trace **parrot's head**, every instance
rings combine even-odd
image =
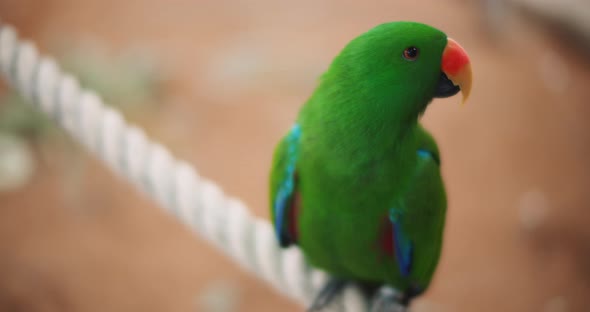
[[[458,43],[439,30],[424,24],[413,22],[392,22],[379,25],[351,41],[334,60],[325,78],[333,83],[341,84],[346,89],[362,95],[366,102],[380,103],[384,105],[394,106],[397,114],[405,112],[413,116],[421,114],[433,98],[453,96],[461,90],[464,102],[468,98],[471,87],[471,68],[469,59],[465,51]],[[386,112],[382,107],[378,107],[377,111]]]

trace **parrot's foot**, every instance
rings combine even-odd
[[[321,290],[317,296],[316,296],[311,305],[306,312],[317,312],[321,311],[329,306],[332,302],[335,297],[341,293],[344,287],[349,282],[342,279],[331,278]]]
[[[407,308],[408,298],[401,293],[395,289],[389,286],[382,286],[376,293],[372,301],[371,306],[371,312],[406,312]]]

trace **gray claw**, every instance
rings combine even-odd
[[[315,298],[311,305],[307,310],[307,312],[318,312],[322,311],[332,304],[332,303],[337,296],[340,295],[344,287],[349,282],[341,279],[331,278]]]
[[[377,292],[372,301],[371,308],[370,312],[407,312],[407,307],[404,303],[404,295],[395,289],[389,286],[382,286]]]

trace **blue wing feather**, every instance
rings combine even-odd
[[[274,223],[275,231],[281,245],[282,246],[288,246],[294,239],[288,232],[288,221],[286,217],[289,209],[292,208],[290,204],[292,200],[295,189],[295,172],[298,148],[301,131],[299,125],[295,124],[292,128],[287,137],[287,159],[284,178],[279,187],[273,204],[273,208],[275,217]]]
[[[418,149],[417,152],[418,156],[423,159],[431,159],[438,165],[440,165],[440,160],[437,154],[434,152],[430,150],[421,148],[422,149]]]
[[[393,231],[392,231],[395,254],[398,265],[402,276],[408,276],[410,272],[411,268],[413,253],[413,246],[411,241],[407,237],[403,231],[401,224],[401,220],[402,216],[401,212],[395,209],[390,209],[389,214],[389,219],[392,225]]]

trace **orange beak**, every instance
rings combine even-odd
[[[464,104],[468,98],[471,90],[472,76],[470,60],[466,52],[457,42],[450,38],[448,38],[447,45],[443,52],[441,69],[445,74],[454,84],[460,88],[463,97],[462,104]]]

